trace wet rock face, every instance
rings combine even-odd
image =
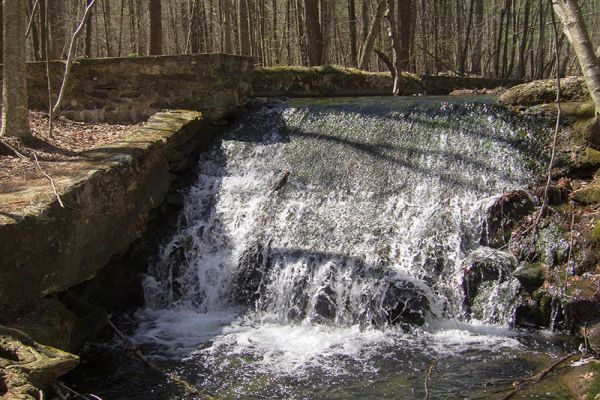
[[[234,292],[236,301],[245,305],[253,305],[260,297],[260,290],[262,282],[272,265],[272,260],[270,254],[270,248],[257,241],[250,246],[241,256],[238,263],[238,269],[235,278],[234,284],[235,290]]]
[[[505,245],[510,239],[513,230],[521,220],[535,210],[535,204],[531,196],[526,192],[522,190],[517,190],[511,192],[505,193],[493,201],[487,208],[484,223],[481,241],[482,244],[493,248],[499,248]]]
[[[399,280],[390,284],[386,293],[383,307],[387,314],[387,322],[391,324],[397,324],[406,323],[412,325],[423,325],[425,322],[425,317],[430,309],[428,298],[425,295],[423,290],[419,288],[412,282]]]
[[[517,261],[511,254],[501,251],[485,247],[481,247],[470,254],[464,262],[463,288],[465,295],[465,303],[468,313],[472,310],[473,305],[477,302],[479,293],[483,284],[490,282],[503,282],[512,278],[512,274],[517,266]]]

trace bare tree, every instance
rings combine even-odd
[[[3,36],[4,40],[3,53],[3,91],[2,124],[0,136],[15,136],[23,138],[30,137],[28,110],[27,74],[25,36],[27,22],[26,13],[26,2],[22,0],[3,0]]]
[[[587,84],[593,101],[595,106],[596,116],[600,118],[600,62],[594,52],[580,9],[575,0],[551,0],[555,12],[559,17],[562,22],[564,31],[574,50]]]
[[[359,69],[367,69],[368,67],[369,61],[375,42],[380,30],[381,21],[384,16],[386,9],[386,0],[379,0],[378,6],[370,28],[363,47],[363,51],[361,53],[359,64]]]

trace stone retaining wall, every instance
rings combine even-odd
[[[287,96],[291,97],[382,96],[391,95],[393,86],[393,79],[389,73],[374,73],[353,69],[328,66],[322,67],[287,67],[255,68],[252,81],[253,95],[261,97],[278,97]],[[401,95],[447,95],[457,89],[491,89],[502,86],[513,86],[520,81],[485,78],[474,78],[451,76],[420,76],[408,73],[403,73],[401,83]]]
[[[221,54],[198,54],[194,55],[158,56],[127,58],[78,59],[73,65],[63,107],[62,115],[75,120],[93,122],[138,122],[147,120],[149,116],[162,109],[185,109],[199,111],[213,119],[218,119],[236,107],[242,105],[251,92],[250,82],[253,68],[253,58]],[[44,62],[28,63],[29,106],[33,109],[48,110],[46,67]],[[65,64],[61,61],[52,61],[50,66],[53,91],[58,93]]]
[[[197,111],[169,111],[156,114],[141,128],[124,140],[84,153],[84,158],[72,176],[61,177],[59,189],[65,207],[61,208],[48,188],[30,188],[21,195],[27,198],[39,198],[44,195],[49,200],[35,209],[29,209],[9,215],[0,215],[0,300],[0,322],[9,320],[30,310],[44,297],[64,290],[94,277],[98,271],[107,265],[111,257],[125,251],[146,229],[152,210],[160,206],[168,193],[176,173],[194,164],[193,154],[205,149],[216,133],[216,129],[208,124]],[[12,197],[20,194],[11,192]]]

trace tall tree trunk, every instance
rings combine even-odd
[[[397,96],[401,94],[400,84],[402,68],[400,56],[401,49],[400,44],[400,39],[397,26],[394,15],[394,0],[387,0],[387,9],[384,17],[388,20],[389,28],[389,34],[392,43],[393,57],[393,70],[394,78],[393,95]]]
[[[278,19],[277,0],[272,0],[272,42],[272,49],[274,57],[273,61],[274,65],[279,65],[281,56],[280,49],[281,47],[279,43],[279,37],[277,32],[278,30]]]
[[[544,0],[539,0],[539,35],[538,39],[537,60],[535,79],[543,79],[544,75],[544,63],[545,41],[545,13]]]
[[[92,15],[90,15],[86,22],[85,33],[85,47],[84,51],[85,57],[89,58],[92,57],[92,41],[93,35],[92,37],[93,29],[93,20]],[[91,0],[88,0],[87,2],[89,6],[89,4]],[[90,11],[91,14],[93,11]]]
[[[200,31],[199,27],[200,21],[199,14],[200,16],[200,0],[193,0],[192,2],[190,16],[190,46],[192,54],[196,54],[200,52]],[[206,23],[203,20],[202,23]]]
[[[384,16],[386,9],[386,0],[379,0],[378,6],[366,39],[360,59],[359,64],[359,69],[367,69],[373,48],[377,37],[380,31],[381,21]]]
[[[465,73],[467,56],[470,42],[471,32],[473,22],[474,12],[475,0],[471,0],[470,4],[469,13],[468,17],[467,24],[465,31],[464,47],[463,47],[458,68],[459,75],[463,75]]]
[[[474,19],[473,32],[474,39],[472,48],[471,67],[471,71],[473,74],[480,75],[482,71],[481,66],[483,39],[484,6],[484,0],[471,0],[474,2],[473,9],[473,15]]]
[[[520,40],[518,55],[517,71],[516,75],[517,79],[523,79],[525,75],[526,65],[527,61],[526,54],[529,32],[529,20],[530,16],[531,0],[525,0],[524,10],[523,17],[522,34]]]
[[[224,45],[223,49],[226,54],[233,54],[232,30],[233,32],[232,21],[232,13],[231,0],[223,0],[223,4],[224,24],[223,28],[224,32]]]
[[[161,0],[150,0],[150,47],[149,51],[150,55],[158,55],[162,54],[163,48],[162,18],[162,7]]]
[[[321,0],[321,36],[322,40],[321,59],[321,64],[325,65],[330,63],[330,53],[331,43],[333,38],[332,29],[333,16],[333,12],[335,5],[335,0]]]
[[[397,10],[398,18],[398,31],[399,47],[398,58],[399,56],[398,64],[403,71],[409,70],[410,56],[411,26],[412,18],[412,0],[398,0],[398,6]]]
[[[357,22],[356,11],[355,0],[348,0],[348,24],[349,32],[350,48],[351,66],[356,66],[358,61],[357,58]]]
[[[46,47],[48,36],[46,21],[46,8],[47,10],[46,1],[48,0],[41,0],[39,5],[40,9],[39,17],[40,29],[40,38],[42,53],[42,60],[45,60],[47,55],[46,53],[47,47]],[[0,12],[0,21],[1,19],[1,10]],[[0,9],[2,8],[0,5]],[[0,47],[1,50],[1,44]],[[1,32],[1,27],[0,30]]]
[[[112,21],[110,7],[110,0],[103,0],[102,4],[103,6],[103,15],[105,35],[107,57],[113,57],[112,44],[112,30],[111,23]]]
[[[25,138],[30,136],[28,117],[27,71],[25,37],[27,20],[26,15],[26,2],[22,0],[3,0],[3,36],[4,40],[3,53],[3,89],[2,124],[0,136],[14,136]]]
[[[323,42],[319,20],[318,2],[315,0],[304,0],[304,22],[306,37],[306,44],[308,61],[308,65],[311,66],[320,65],[322,60],[323,46]]]
[[[67,24],[64,18],[65,1],[58,1],[46,0],[50,2],[49,4],[48,11],[49,22],[50,46],[50,59],[62,59],[64,56],[67,36],[66,29]]]
[[[598,58],[595,54],[581,12],[575,0],[552,0],[553,9],[562,22],[564,31],[575,52],[593,101],[595,106],[596,113],[596,117],[600,119],[600,62]]]

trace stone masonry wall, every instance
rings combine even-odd
[[[244,102],[245,98],[251,94],[251,80],[253,68],[253,58],[221,54],[199,54],[191,55],[138,57],[132,58],[78,59],[73,65],[62,113],[66,117],[76,120],[94,122],[140,122],[162,109],[186,109],[200,112],[212,119],[218,119]],[[44,62],[28,63],[29,106],[33,109],[48,110],[46,67]],[[64,69],[64,62],[54,60],[50,65],[53,92],[58,93]]]
[[[173,110],[155,114],[148,122],[127,138],[83,154],[84,158],[73,175],[61,178],[59,191],[65,207],[61,208],[55,198],[48,193],[48,188],[31,188],[21,195],[28,199],[44,196],[49,199],[34,209],[24,209],[8,216],[0,214],[0,311],[0,322],[22,315],[32,309],[43,297],[57,293],[92,278],[108,263],[112,256],[124,252],[145,230],[151,216],[151,211],[161,205],[168,193],[175,176],[181,169],[190,167],[194,153],[206,149],[216,133],[216,129],[206,122],[198,112]]]

